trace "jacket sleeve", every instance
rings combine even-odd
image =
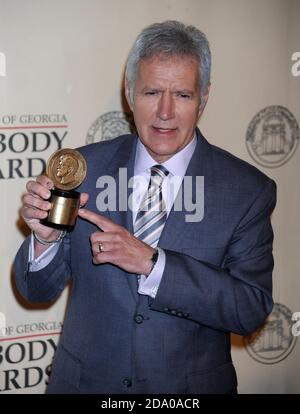
[[[46,302],[55,300],[60,294],[62,292],[71,276],[70,255],[70,240],[69,236],[66,236],[61,244],[59,249],[55,256],[49,264],[41,270],[32,272],[29,271],[29,249],[30,237],[26,238],[19,250],[14,261],[14,274],[17,288],[22,296],[27,300],[34,302]]]
[[[271,223],[271,214],[276,204],[276,183],[272,180],[268,180],[263,189],[253,202],[235,230],[228,246],[224,264],[220,267],[198,260],[188,255],[166,249],[166,264],[161,283],[150,309],[189,319],[211,328],[227,332],[232,332],[242,335],[248,335],[259,327],[273,308],[272,291],[272,282],[273,258],[272,251],[273,233]]]

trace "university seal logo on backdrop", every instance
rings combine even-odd
[[[263,109],[254,116],[248,128],[246,136],[246,143],[249,154],[255,161],[262,166],[272,168],[281,166],[291,158],[295,152],[299,141],[299,126],[294,116],[287,108],[280,106],[270,106]]]
[[[292,351],[296,343],[297,338],[292,335],[292,311],[286,306],[279,303],[275,303],[272,313],[268,317],[266,322],[259,330],[244,338],[244,342],[247,351],[250,356],[257,361],[264,364],[275,364],[285,359]]]
[[[93,123],[90,127],[87,133],[86,142],[88,144],[96,142],[110,140],[115,138],[121,135],[126,134],[133,132],[133,119],[131,115],[127,114],[122,111],[111,111],[113,112],[108,112],[98,117]]]

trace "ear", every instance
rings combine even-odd
[[[125,76],[125,94],[127,102],[131,110],[132,112],[133,110],[133,102],[131,100],[129,84],[127,79]]]
[[[209,83],[206,90],[205,94],[203,98],[203,103],[200,104],[199,112],[198,113],[199,118],[200,116],[203,112],[207,103],[210,91],[211,83]]]

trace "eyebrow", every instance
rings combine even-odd
[[[148,90],[161,92],[163,90],[161,89],[156,87],[152,87],[148,85],[146,85],[146,86],[142,88],[141,92],[144,92]]]
[[[175,91],[175,93],[188,94],[194,96],[194,91],[186,89],[179,89]]]
[[[187,89],[177,89],[171,92],[172,93],[178,94],[176,93],[184,94],[188,94],[194,96],[195,94],[195,92],[191,90]],[[146,85],[141,91],[142,93],[148,90],[154,91],[157,92],[163,92],[163,89],[155,87],[148,86]]]

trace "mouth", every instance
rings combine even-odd
[[[178,129],[176,128],[170,128],[162,127],[152,126],[152,130],[153,129],[155,133],[166,135],[172,134]]]

